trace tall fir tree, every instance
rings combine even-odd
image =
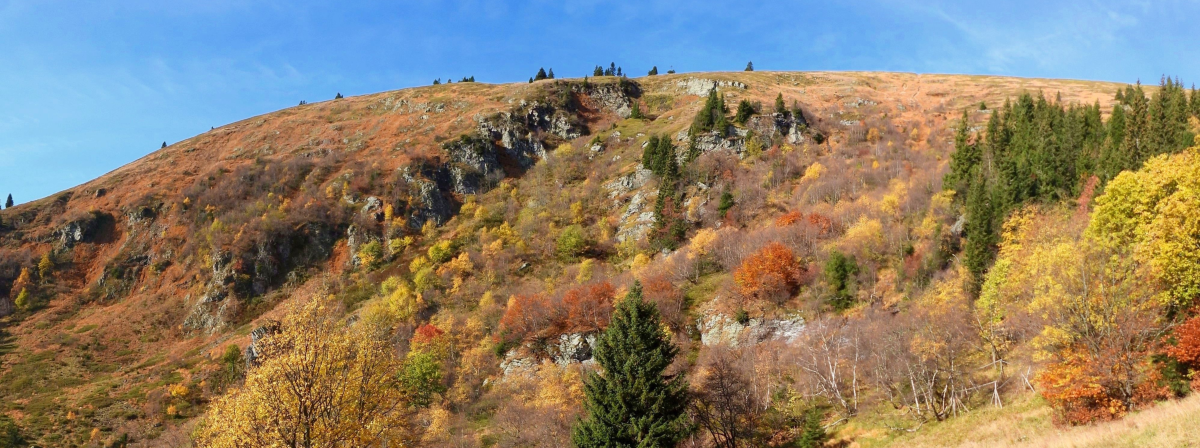
[[[1100,177],[1105,181],[1110,180],[1123,170],[1127,169],[1128,164],[1126,155],[1121,151],[1124,143],[1126,122],[1125,106],[1117,104],[1110,115],[1107,125],[1107,133],[1099,162],[1100,168]]]
[[[748,62],[744,70],[744,71],[751,72],[749,71],[754,71],[754,67],[752,61],[751,61],[749,62]]]
[[[774,105],[775,109],[775,113],[780,114],[786,116],[788,112],[784,101],[781,93],[776,96]]]
[[[8,194],[7,199],[5,203],[5,208],[9,208],[13,207],[14,203],[13,198],[11,194]]]
[[[944,187],[960,192],[959,196],[962,197],[961,192],[966,191],[971,180],[970,175],[979,164],[982,158],[979,145],[970,142],[970,132],[971,124],[968,112],[964,111],[958,123],[954,138],[955,150],[951,156],[950,169],[943,182]]]
[[[1200,90],[1197,90],[1193,84],[1190,95],[1189,108],[1191,115],[1199,119],[1200,119]]]
[[[969,290],[973,296],[978,296],[986,272],[995,254],[995,247],[998,240],[995,230],[995,222],[1003,217],[997,216],[996,204],[990,187],[985,179],[981,178],[973,183],[968,194],[966,209],[966,224],[965,229],[967,242],[964,250],[967,268],[971,275]],[[974,175],[980,175],[979,170],[975,170]]]
[[[1124,163],[1121,170],[1133,170],[1139,168],[1146,159],[1151,155],[1148,141],[1150,132],[1149,125],[1149,114],[1148,101],[1139,82],[1135,88],[1127,87],[1125,96],[1129,109],[1126,114],[1124,136],[1121,147],[1122,158]]]
[[[535,76],[534,79],[536,81],[547,79],[547,74],[544,68],[539,68],[539,70]]]
[[[617,304],[610,324],[597,341],[594,357],[603,372],[589,374],[584,384],[586,417],[573,428],[572,440],[578,448],[666,448],[673,447],[686,436],[688,426],[685,413],[687,403],[687,386],[683,374],[667,375],[666,370],[679,352],[665,332],[656,305],[644,300],[640,283],[635,282],[624,299]]]
[[[548,71],[547,76],[546,74],[547,79],[555,79],[555,76],[552,68],[551,67]]]

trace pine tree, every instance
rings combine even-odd
[[[616,76],[621,77],[623,77],[624,76],[621,67],[618,67],[616,71]]]
[[[11,194],[8,194],[7,200],[6,200],[5,204],[5,208],[9,208],[13,207],[14,203],[13,198]]]
[[[547,79],[554,79],[555,77],[554,73],[552,68],[548,71],[547,75]]]
[[[440,85],[441,83],[441,82],[440,78],[436,79],[435,79],[432,84],[435,85]],[[529,81],[532,82],[532,79]]]
[[[775,102],[775,113],[780,114],[786,116],[788,112],[786,107],[781,93],[776,96]]]
[[[534,80],[531,76],[528,81],[528,83],[533,83],[534,81]],[[435,83],[436,85],[436,82]]]
[[[593,76],[604,76],[604,70],[600,65],[596,66],[595,67],[593,71]]]
[[[654,76],[658,74],[658,70],[656,66],[653,66],[651,70],[648,72],[648,76]]]
[[[971,124],[969,115],[965,110],[957,125],[955,136],[955,150],[951,157],[950,170],[946,175],[943,183],[945,187],[959,192],[966,191],[967,187],[971,181],[970,173],[978,166],[982,158],[979,146],[969,141]]]
[[[534,79],[536,81],[540,81],[546,79],[547,79],[547,74],[544,68],[539,68],[539,70],[535,76]]]
[[[744,70],[744,71],[751,72],[749,71],[754,71],[754,67],[752,61],[751,61],[749,62],[748,62]]]
[[[740,124],[744,124],[755,112],[751,103],[747,99],[742,99],[739,103],[734,118],[734,122]]]
[[[814,408],[808,411],[805,416],[800,437],[796,441],[795,446],[798,448],[818,448],[824,446],[829,437],[821,423],[822,415],[818,409]]]
[[[343,95],[339,92],[337,92],[335,98],[333,99],[342,99],[343,97]]]
[[[610,66],[606,71],[606,75],[609,76],[615,76],[616,74],[616,69],[615,62],[610,62]]]
[[[672,363],[678,351],[664,332],[656,305],[643,300],[641,283],[635,282],[624,299],[617,304],[611,323],[597,341],[594,357],[604,373],[591,373],[585,381],[585,406],[588,416],[573,428],[572,440],[578,448],[606,448],[619,447],[664,448],[673,447],[684,437],[687,427],[685,412],[687,401],[687,386],[683,374],[665,375],[665,371]]]
[[[971,274],[969,290],[973,296],[978,296],[986,272],[994,256],[997,239],[995,228],[995,223],[997,219],[996,206],[990,187],[986,179],[980,179],[981,171],[977,169],[972,172],[973,178],[978,179],[971,183],[967,198],[966,211],[966,223],[965,230],[967,242],[964,251],[968,270]]]
[[[164,141],[161,146],[161,148],[165,148],[167,147],[167,143]]]
[[[634,101],[632,105],[632,109],[630,114],[630,118],[635,119],[641,119],[645,118],[641,111],[639,102]]]

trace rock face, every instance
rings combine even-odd
[[[803,318],[796,317],[769,319],[749,319],[744,325],[729,316],[722,314],[714,314],[702,319],[697,323],[697,328],[701,335],[701,341],[704,346],[723,345],[736,346],[763,342],[769,340],[777,340],[789,343],[794,342],[802,333],[805,326]]]
[[[708,95],[711,90],[724,87],[732,87],[740,89],[746,89],[746,84],[736,81],[716,80],[701,78],[687,78],[677,82],[677,86],[685,93],[690,95],[703,96]]]
[[[543,344],[525,343],[521,347],[508,351],[500,364],[501,370],[505,376],[526,372],[536,367],[541,360],[549,359],[560,366],[566,366],[573,363],[589,364],[594,363],[593,352],[598,337],[597,333],[570,333],[561,335],[555,340]]]
[[[258,346],[259,342],[265,337],[276,334],[280,332],[280,323],[276,321],[270,321],[258,327],[251,332],[251,342],[245,350],[244,358],[246,363],[246,368],[249,369],[255,367],[259,364],[259,358],[261,355],[261,350]]]
[[[91,242],[102,227],[113,223],[113,216],[107,213],[92,211],[87,216],[69,222],[63,225],[54,231],[54,237],[61,246],[65,248],[73,247],[76,243]]]

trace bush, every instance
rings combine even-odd
[[[734,274],[735,281],[741,289],[742,293],[753,298],[770,300],[778,303],[790,298],[799,288],[803,269],[792,251],[778,242],[770,244],[751,255],[744,260]]]
[[[556,246],[558,255],[564,259],[570,260],[576,258],[586,250],[588,243],[584,234],[582,227],[578,225],[571,225],[562,230],[558,238]]]
[[[454,257],[455,253],[452,242],[449,240],[442,240],[430,246],[427,252],[430,261],[436,264],[444,263]]]

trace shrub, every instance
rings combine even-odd
[[[367,269],[376,269],[383,260],[383,255],[382,244],[377,240],[373,240],[362,245],[358,252],[358,257],[362,266]]]
[[[803,269],[792,251],[776,241],[766,246],[745,259],[734,273],[734,279],[745,295],[759,299],[765,299],[777,302],[781,302],[791,297],[799,288]]]
[[[430,246],[427,252],[430,261],[436,264],[444,263],[454,257],[455,253],[452,242],[449,240],[442,240]]]
[[[572,225],[563,229],[558,237],[556,245],[558,255],[564,259],[574,259],[583,253],[586,249],[588,244],[581,225]]]

